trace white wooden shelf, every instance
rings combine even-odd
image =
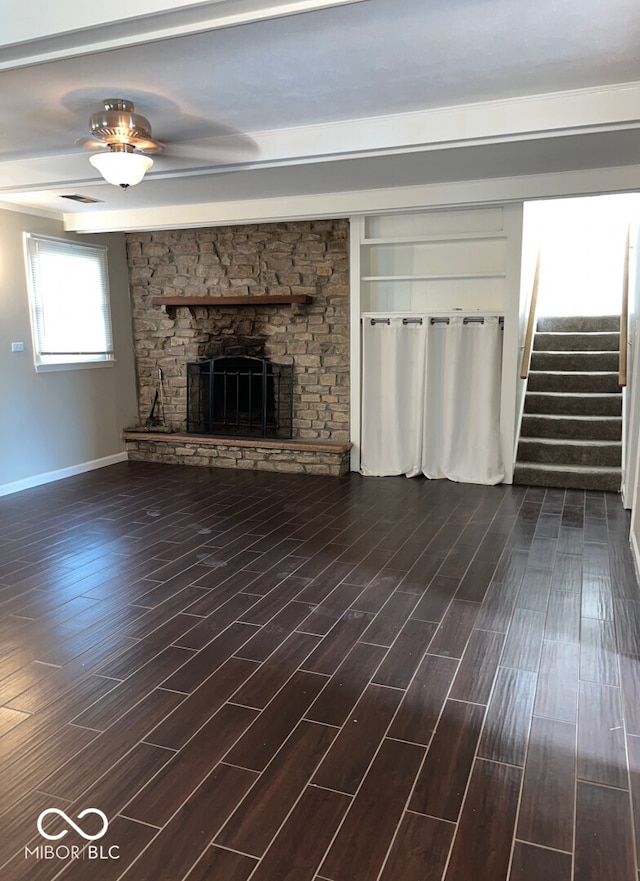
[[[369,238],[365,238],[360,241],[363,246],[371,246],[405,244],[438,243],[442,243],[475,240],[501,240],[506,241],[506,237],[504,233],[496,232],[489,232],[485,233],[480,232],[476,233],[456,233],[437,235],[412,236]]]
[[[466,273],[444,274],[404,275],[374,276],[362,276],[360,281],[367,282],[400,282],[423,281],[454,280],[481,279],[497,279],[506,277],[506,273],[490,272],[492,273]]]

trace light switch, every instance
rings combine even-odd
[[[12,342],[11,346],[11,350],[13,353],[18,352],[23,352],[24,350],[24,342]]]

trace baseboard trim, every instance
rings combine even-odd
[[[66,468],[39,474],[22,480],[0,485],[0,497],[8,495],[90,471],[128,460],[128,452],[122,452],[117,454],[86,462]]]
[[[632,553],[634,560],[635,568],[636,572],[636,576],[640,583],[640,548],[636,537],[634,532],[632,530],[630,537],[630,541]]]

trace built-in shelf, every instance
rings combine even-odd
[[[241,306],[277,305],[310,304],[314,301],[312,296],[305,294],[292,294],[290,295],[263,295],[223,296],[205,296],[195,297],[189,296],[153,297],[151,301],[153,306],[178,307],[184,307],[191,308],[196,307]]]
[[[490,240],[505,240],[505,236],[503,232],[471,232],[469,233],[455,233],[436,235],[422,235],[366,238],[362,240],[362,246],[377,246],[411,244],[450,243],[465,241]]]
[[[402,275],[368,276],[362,276],[361,280],[364,282],[401,282],[424,281],[456,280],[477,279],[491,279],[506,278],[505,272],[475,272],[473,273],[453,273]]]

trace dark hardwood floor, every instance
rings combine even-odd
[[[636,840],[640,843],[640,597],[628,543],[628,517],[615,494],[518,487],[484,487],[418,479],[332,478],[126,463],[0,499],[0,871],[3,881],[250,881],[638,881]]]

